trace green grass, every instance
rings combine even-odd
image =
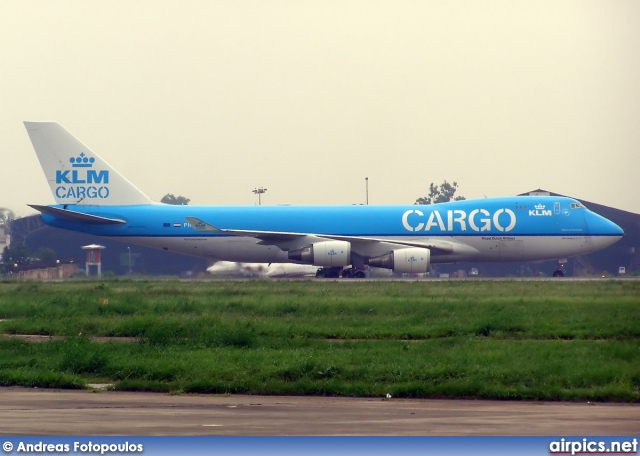
[[[640,401],[640,281],[551,282],[477,281],[370,282],[274,281],[227,282],[116,281],[97,282],[33,283],[0,283],[0,320],[0,333],[61,335],[69,338],[42,343],[0,339],[0,384],[77,388],[92,382],[114,382],[117,389],[209,393],[291,394],[360,396],[443,397],[556,400]],[[127,336],[136,342],[93,342],[90,336]]]

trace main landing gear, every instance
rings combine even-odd
[[[561,278],[565,276],[565,271],[564,267],[567,261],[567,259],[559,259],[557,262],[556,266],[556,270],[553,272],[552,276],[555,278]]]
[[[317,270],[316,274],[316,278],[337,278],[341,277],[346,278],[366,278],[366,273],[364,270],[355,268],[330,267],[326,268],[322,267]]]
[[[326,267],[322,267],[317,270],[316,274],[316,278],[339,278],[342,270],[344,268],[340,267],[332,267],[324,268]]]
[[[341,273],[342,278],[366,278],[366,274],[364,270],[355,268],[346,268],[348,269],[344,269]]]

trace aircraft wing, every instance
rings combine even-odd
[[[414,240],[403,241],[405,240],[375,238],[356,236],[349,236],[325,234],[263,231],[220,229],[197,218],[193,217],[184,217],[196,231],[204,232],[225,234],[249,237],[260,239],[260,244],[277,246],[283,250],[289,250],[300,247],[307,244],[324,240],[336,240],[347,241],[355,244],[356,250],[358,244],[365,245],[375,243],[381,243],[391,248],[394,246],[426,248],[431,250],[435,253],[452,253],[454,248],[454,243],[446,241],[429,239],[424,241]]]

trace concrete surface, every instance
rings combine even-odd
[[[523,402],[469,400],[423,400],[368,398],[180,395],[107,391],[98,392],[0,387],[0,435],[276,435],[541,435],[636,435],[640,429],[640,404]]]

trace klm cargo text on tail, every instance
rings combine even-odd
[[[109,189],[107,185],[109,182],[109,170],[97,170],[91,169],[95,161],[93,157],[89,158],[83,152],[77,157],[72,157],[68,160],[71,164],[72,168],[80,168],[71,170],[56,170],[55,181],[57,185],[55,193],[58,198],[83,198],[94,199],[98,198],[103,199],[108,198],[109,194]]]

